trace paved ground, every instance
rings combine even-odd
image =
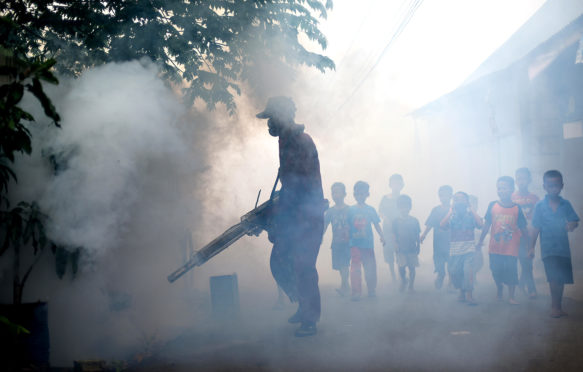
[[[272,310],[275,294],[265,293],[243,293],[241,297],[241,313],[236,319],[222,320],[208,316],[179,337],[157,348],[152,356],[135,365],[130,369],[152,371],[232,371],[255,370],[266,371],[329,370],[352,371],[358,370],[447,371],[546,371],[550,370],[571,371],[583,371],[583,302],[567,297],[564,302],[568,317],[553,319],[548,316],[549,300],[545,282],[538,282],[540,294],[536,300],[528,300],[521,293],[516,298],[522,303],[516,306],[495,301],[493,284],[487,275],[483,275],[476,291],[478,306],[472,307],[456,302],[456,295],[445,290],[436,291],[428,278],[420,283],[415,294],[399,294],[395,286],[381,286],[377,298],[353,302],[337,295],[333,287],[327,286],[322,287],[323,314],[316,336],[298,339],[293,336],[294,327],[285,321],[296,309],[288,303],[283,310]]]

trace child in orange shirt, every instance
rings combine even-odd
[[[528,239],[526,228],[526,219],[520,207],[512,201],[511,197],[514,190],[514,178],[507,176],[503,176],[498,179],[496,184],[499,200],[490,203],[485,218],[485,224],[476,247],[479,250],[488,231],[490,230],[490,238],[489,251],[490,267],[497,289],[497,299],[501,302],[503,295],[503,284],[508,286],[510,304],[518,304],[514,297],[516,285],[518,285],[518,272],[517,265],[521,235]]]

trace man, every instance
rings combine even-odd
[[[274,243],[270,261],[272,273],[276,281],[289,297],[292,302],[299,301],[298,311],[287,321],[301,324],[294,334],[299,337],[314,335],[317,331],[316,323],[319,319],[321,310],[316,261],[323,234],[325,202],[323,196],[318,154],[314,143],[310,136],[304,132],[304,126],[294,123],[296,107],[289,97],[273,97],[268,100],[265,110],[255,116],[262,119],[268,119],[268,128],[271,135],[279,138],[279,155],[280,161],[279,176],[282,186],[280,191],[279,202],[274,211],[273,224],[270,232],[270,239]]]

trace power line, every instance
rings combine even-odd
[[[399,37],[410,21],[419,7],[420,7],[424,0],[413,0],[410,5],[403,19],[389,41],[385,46],[376,61],[352,91],[345,101],[338,107],[337,112],[343,108],[352,98],[360,88],[380,62],[385,54],[396,39]]]

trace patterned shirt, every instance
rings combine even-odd
[[[372,226],[373,223],[379,223],[380,219],[375,209],[367,204],[361,205],[356,205],[349,207],[348,218],[350,229],[350,246],[355,247],[369,249],[374,249],[374,244]]]
[[[330,223],[332,227],[332,247],[333,249],[338,246],[345,246],[349,244],[350,238],[350,229],[348,221],[348,214],[349,206],[345,205],[341,207],[336,205],[325,211],[324,222],[326,227]]]
[[[534,208],[536,204],[539,200],[538,196],[532,193],[524,195],[518,192],[513,193],[511,198],[514,203],[520,206],[528,222],[532,220]]]
[[[502,206],[498,201],[493,201],[489,206],[485,216],[485,221],[491,224],[489,252],[495,254],[513,256],[517,257],[519,252],[520,238],[521,234],[520,230],[526,228],[526,219],[520,207],[516,203],[509,207]]]
[[[466,210],[464,213],[454,212],[449,222],[450,236],[450,255],[452,256],[461,255],[475,251],[475,229],[479,227],[472,213]]]

